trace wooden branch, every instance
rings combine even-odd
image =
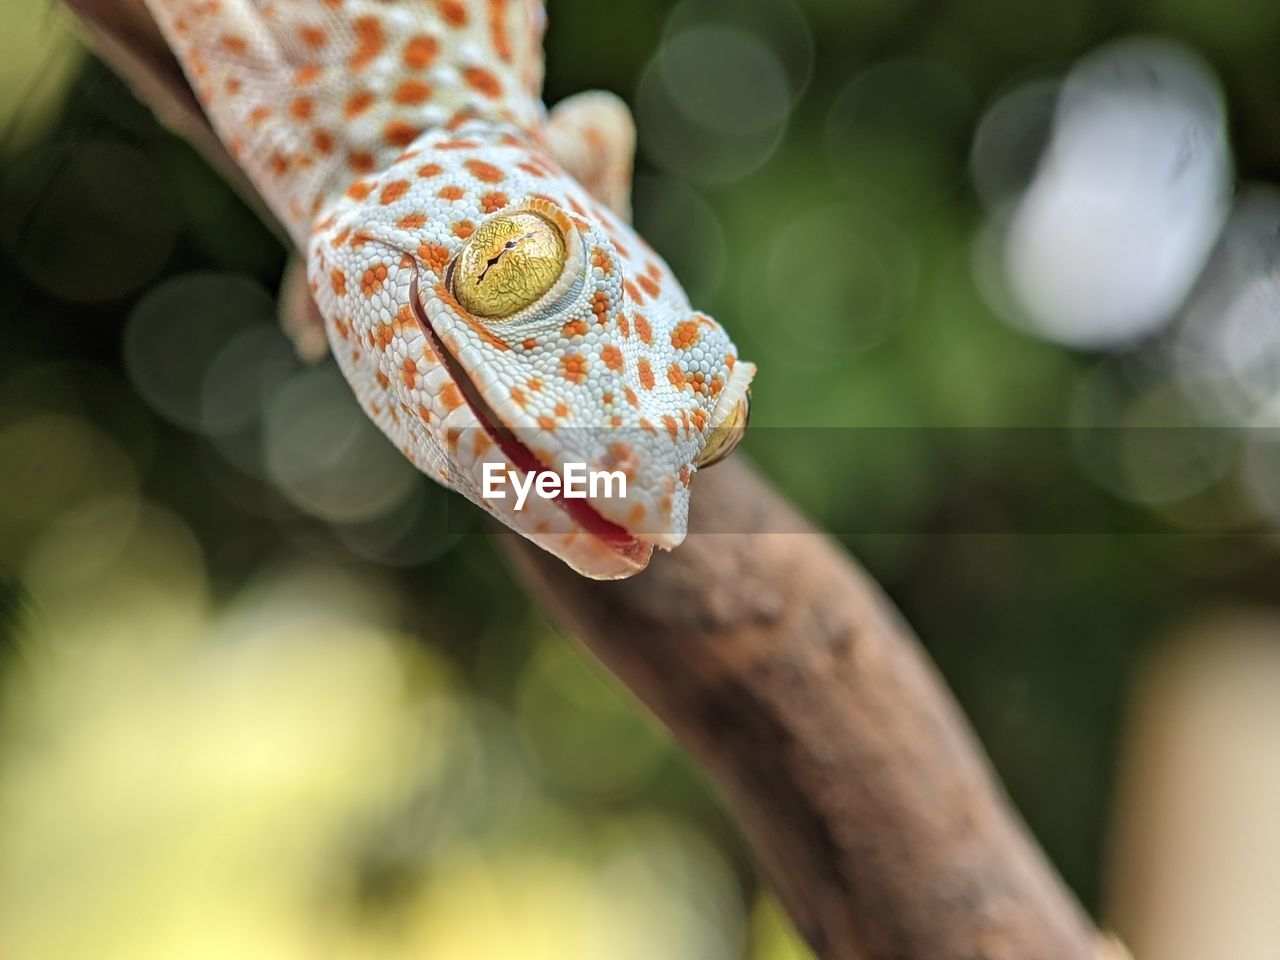
[[[180,66],[170,51],[158,27],[142,0],[62,0],[81,22],[96,54],[126,82],[140,101],[150,108],[162,125],[189,142],[250,206],[265,224],[287,245],[288,236],[212,129]]]
[[[627,581],[589,582],[514,534],[502,538],[535,596],[690,747],[721,784],[792,918],[821,957],[835,960],[1082,960],[1095,956],[1092,929],[1013,813],[957,707],[911,633],[876,585],[827,537],[811,527],[739,457],[696,477],[689,538],[677,551],[656,557],[647,571]]]
[[[797,514],[739,457],[696,477],[689,541],[630,581],[589,582],[513,534],[501,538],[532,592],[698,755],[722,786],[792,918],[823,960],[1086,960],[1095,956],[1092,928],[1028,835],[997,785],[965,721],[917,643],[885,597],[844,552]],[[139,0],[66,0],[87,23],[106,57],[171,126],[192,140],[243,192],[247,187],[207,125]]]

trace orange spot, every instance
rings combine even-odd
[[[366,270],[363,275],[361,281],[362,293],[367,297],[372,297],[381,289],[389,274],[385,264],[379,264]]]
[[[672,440],[678,439],[679,431],[678,425],[674,417],[665,414],[662,419],[665,427]]]
[[[686,378],[684,373],[677,363],[672,363],[668,369],[668,378],[670,383],[677,388],[683,388],[686,384]]]
[[[252,125],[256,126],[271,115],[271,109],[264,105],[260,105],[253,108],[249,114],[249,120]]]
[[[595,247],[592,253],[592,265],[602,270],[608,277],[612,272],[612,261],[605,251],[598,247]]]
[[[565,324],[562,328],[562,335],[566,338],[571,338],[585,335],[588,331],[588,325],[582,319],[575,319]]]
[[[440,396],[441,402],[447,411],[451,411],[463,405],[465,401],[458,387],[452,382],[447,382],[441,391]]]
[[[437,164],[433,163],[428,163],[418,169],[417,175],[422,178],[431,178],[436,176],[443,172],[443,168]]]
[[[372,191],[373,186],[367,182],[362,180],[357,180],[348,187],[346,194],[348,197],[357,201],[364,201]]]
[[[634,324],[636,332],[644,343],[648,344],[652,344],[652,331],[647,319],[642,315],[637,312],[634,316]]]
[[[383,136],[385,141],[392,146],[406,147],[415,140],[421,131],[419,127],[404,121],[392,120],[383,127]]]
[[[305,45],[315,50],[322,48],[326,44],[327,36],[323,28],[313,25],[301,27],[298,32],[299,40]]]
[[[628,279],[624,284],[624,289],[628,297],[632,300],[638,303],[642,303],[644,299],[639,289]]]
[[[470,67],[463,70],[463,81],[473,89],[488,97],[495,98],[499,97],[502,91],[501,84],[495,75],[488,70],[478,67]]]
[[[639,422],[640,427],[648,433],[656,435],[657,431],[652,422],[645,418],[641,418]]]
[[[610,308],[610,304],[608,296],[602,291],[598,291],[592,296],[591,307],[592,311],[596,318],[597,323],[604,324],[608,312]]]
[[[490,13],[489,20],[493,47],[499,58],[506,62],[511,62],[513,54],[506,28],[506,6],[507,0],[490,0]]]
[[[453,185],[443,187],[436,196],[447,201],[459,201],[465,194],[461,188]]]
[[[346,294],[346,279],[344,274],[338,269],[333,269],[330,273],[331,287],[335,295],[342,296]]]
[[[538,344],[536,338],[530,337],[522,341],[521,346],[525,351],[530,351],[536,348]]]
[[[434,37],[420,34],[411,37],[406,43],[403,53],[403,63],[407,68],[417,70],[424,69],[434,61],[438,53],[438,42]]]
[[[655,383],[654,375],[650,364],[647,358],[642,357],[638,362],[638,368],[640,380],[642,387],[647,390],[652,390]]]
[[[386,184],[381,192],[379,199],[382,205],[388,205],[403,197],[410,188],[409,182],[405,180],[399,180]]]
[[[565,379],[571,382],[579,384],[584,383],[587,378],[588,363],[586,357],[580,354],[570,354],[562,358],[560,362],[560,372]]]
[[[420,213],[411,213],[400,218],[397,222],[397,226],[402,229],[413,230],[421,227],[426,223],[427,219],[425,215]]]
[[[332,134],[328,131],[323,129],[318,129],[314,131],[312,138],[312,144],[315,150],[320,153],[326,155],[332,151],[334,143]]]
[[[616,319],[617,325],[624,339],[630,337],[631,331],[630,322],[625,314],[620,312]]]
[[[459,0],[437,0],[437,6],[443,18],[447,24],[453,27],[461,27],[466,26],[468,19],[467,7]]]
[[[482,457],[494,446],[493,442],[483,430],[476,432],[474,443],[474,452],[477,457]]]
[[[562,419],[568,417],[570,411],[568,406],[562,402],[558,402],[554,408],[554,412],[557,417]]]
[[[539,416],[537,421],[540,427],[548,431],[554,431],[556,428],[555,420],[551,417],[544,414]]]
[[[639,407],[639,402],[637,397],[633,390],[629,387],[624,387],[624,394],[629,404],[633,407]]]
[[[344,109],[346,117],[353,118],[361,114],[369,108],[374,103],[374,96],[369,90],[359,90],[352,94],[346,102]]]
[[[447,265],[449,257],[449,252],[445,247],[435,244],[422,243],[418,249],[418,254],[426,265],[439,275]]]
[[[695,408],[691,414],[691,418],[696,429],[701,432],[705,429],[708,419],[707,413],[702,408]]]
[[[376,379],[380,387],[384,390],[389,389],[390,381],[388,377],[379,369],[376,373]]]
[[[647,276],[641,276],[638,281],[642,289],[652,298],[656,298],[659,293],[659,286],[654,280]]]
[[[510,391],[510,396],[513,402],[514,402],[522,409],[526,406],[527,400],[522,390],[518,387],[512,387]]]
[[[684,321],[676,326],[671,333],[671,344],[677,349],[686,350],[697,344],[700,338],[699,324],[695,321]]]
[[[526,386],[533,392],[539,392],[542,388],[543,384],[541,380],[537,378],[531,378],[526,382]]]
[[[406,105],[418,105],[429,99],[431,95],[431,88],[426,84],[414,79],[410,79],[402,82],[395,88],[392,98],[397,104]]]
[[[428,423],[431,419],[431,415],[430,411],[426,406],[419,404],[416,411],[418,416],[423,423]]]
[[[372,172],[374,168],[374,158],[372,154],[366,151],[353,151],[348,156],[348,166],[354,172],[362,174]]]
[[[247,50],[247,41],[242,36],[228,34],[224,35],[220,38],[220,43],[224,49],[234,54],[244,54]]]
[[[503,172],[497,167],[489,163],[478,160],[468,160],[464,165],[475,178],[484,182],[496,184],[502,182],[504,178]]]
[[[603,348],[601,354],[601,358],[607,368],[613,371],[620,371],[623,367],[623,356],[621,350],[616,346],[611,344]]]
[[[453,224],[453,233],[461,239],[466,239],[470,237],[474,231],[474,224],[469,220],[463,220]]]
[[[320,67],[309,65],[301,68],[297,70],[294,76],[294,84],[299,86],[306,85],[313,82],[320,76],[321,72]]]
[[[482,195],[481,201],[484,211],[491,214],[501,209],[507,205],[509,201],[507,196],[501,192],[495,191]]]
[[[385,42],[380,22],[374,16],[365,16],[356,19],[353,25],[357,39],[357,47],[349,62],[350,69],[354,71],[361,70],[380,54],[384,46]]]

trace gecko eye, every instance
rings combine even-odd
[[[750,414],[750,390],[738,402],[731,414],[712,430],[697,463],[699,468],[709,467],[728,457],[738,445],[745,434]]]
[[[566,246],[561,232],[544,217],[532,212],[516,212],[489,220],[475,231],[456,261],[452,278],[453,292],[459,303],[471,314],[486,319],[507,318],[531,306],[550,291],[562,274],[566,263]]]

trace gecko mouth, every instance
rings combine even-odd
[[[539,459],[494,412],[484,400],[474,382],[434,329],[426,315],[418,293],[418,281],[416,273],[410,280],[410,298],[417,323],[445,367],[450,378],[459,389],[472,413],[509,462],[524,473],[534,475],[554,471]],[[553,497],[556,505],[568,514],[578,527],[626,559],[642,567],[646,564],[652,547],[621,526],[605,518],[587,500],[565,498],[560,492]]]

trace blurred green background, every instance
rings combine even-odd
[[[537,613],[478,524],[464,533],[448,494],[415,473],[363,418],[332,364],[304,367],[276,326],[274,298],[286,253],[217,176],[83,49],[68,15],[40,0],[12,0],[0,46],[0,300],[4,329],[0,367],[0,949],[6,957],[315,956],[781,958],[803,956],[769,905],[743,844],[703,776],[653,721]],[[1106,817],[1126,691],[1141,655],[1178,623],[1209,603],[1274,603],[1279,566],[1264,511],[1242,491],[1234,460],[1173,496],[1146,495],[1182,449],[1133,450],[1128,425],[1184,426],[1189,403],[1146,345],[1104,355],[1068,350],[1016,330],[983,297],[973,249],[985,218],[970,166],[974,130],[994,102],[1020,85],[1058,77],[1081,55],[1111,38],[1152,31],[1179,39],[1206,58],[1223,83],[1239,177],[1280,180],[1280,7],[1271,0],[1043,0],[689,2],[552,0],[546,99],[600,86],[634,104],[640,135],[635,219],[703,308],[726,323],[744,355],[760,364],[746,453],[871,568],[936,658],[1034,832],[1087,906],[1100,907]],[[1034,141],[1001,154],[1014,183],[1035,164]],[[1084,431],[1085,444],[1043,439],[1065,424]]]

